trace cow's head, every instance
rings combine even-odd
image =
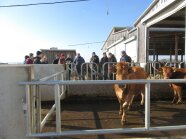
[[[173,71],[174,71],[172,67],[164,66],[165,67],[161,67],[159,70],[159,72],[161,72],[163,76],[164,79],[169,79],[172,75]]]
[[[123,75],[124,74],[125,75],[129,73],[129,68],[130,70],[128,63],[126,62],[120,62],[116,64],[117,75],[118,74],[122,74]]]

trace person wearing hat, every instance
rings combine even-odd
[[[34,59],[34,64],[42,64],[41,61],[41,57],[42,59],[43,55],[41,51],[37,51],[36,53],[36,57]]]
[[[125,51],[121,51],[121,55],[120,62],[127,62],[131,63],[132,60],[131,57],[127,55]]]

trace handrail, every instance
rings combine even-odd
[[[150,124],[150,85],[153,83],[185,83],[186,81],[185,79],[165,79],[167,80],[155,79],[151,80],[147,79],[142,79],[138,80],[92,80],[82,81],[84,80],[72,81],[58,81],[60,80],[54,81],[39,81],[21,82],[18,84],[22,85],[26,85],[27,87],[26,92],[27,90],[27,103],[28,109],[27,126],[33,125],[32,124],[32,117],[33,113],[31,110],[32,107],[30,105],[32,99],[28,98],[30,97],[34,97],[30,91],[29,87],[33,85],[46,85],[51,84],[49,85],[54,85],[55,89],[55,97],[56,111],[56,132],[45,133],[37,132],[33,132],[32,127],[27,127],[27,136],[30,137],[45,137],[64,136],[79,135],[102,134],[123,133],[131,133],[138,132],[153,131],[174,130],[182,129],[186,129],[186,125],[172,126],[167,126],[151,127]],[[60,85],[68,85],[66,84],[77,85],[84,85],[95,84],[93,85],[100,84],[145,84],[145,99],[146,97],[145,106],[145,126],[141,128],[126,128],[106,129],[81,130],[69,131],[65,131],[61,132],[61,127],[60,103],[59,89],[57,90],[56,88]]]
[[[139,84],[154,83],[181,83],[186,82],[186,79],[165,79],[167,80],[161,79],[137,79],[139,80],[133,79],[135,80],[103,80],[105,81],[101,80],[89,80],[83,81],[85,80],[69,81],[58,81],[60,80],[56,81],[55,80],[51,81],[33,81],[23,82],[19,82],[20,85],[50,85],[48,84],[53,85],[59,84],[62,85],[85,85],[96,84],[94,85],[99,84],[116,84],[114,83],[121,84],[137,84],[135,83]]]
[[[62,71],[58,72],[54,74],[47,76],[43,78],[39,79],[39,81],[45,81],[50,79],[63,73],[65,73],[65,71]]]

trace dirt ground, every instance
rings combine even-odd
[[[80,130],[101,129],[124,128],[129,128],[144,127],[144,107],[139,106],[140,103],[135,99],[133,106],[131,110],[127,112],[128,117],[127,118],[128,121],[124,127],[121,126],[120,121],[120,117],[118,113],[119,104],[115,98],[98,98],[100,97],[94,98],[81,97],[76,96],[76,97],[67,98],[67,99],[61,102],[61,122],[62,132],[65,131]],[[168,126],[181,125],[186,124],[186,104],[182,104],[178,105],[174,104],[171,104],[171,100],[161,100],[157,101],[152,100],[150,110],[151,108],[151,126]],[[51,138],[54,139],[113,139],[136,138],[158,138],[162,137],[173,138],[185,138],[182,136],[186,136],[186,130],[177,130],[173,131],[148,132],[138,133],[117,134],[99,135],[68,136],[62,137],[53,137]],[[42,132],[55,132],[55,113],[48,121]],[[42,118],[46,114],[51,106],[52,106],[53,102],[43,102],[42,105]],[[48,138],[43,139],[49,139],[52,137],[46,137]]]

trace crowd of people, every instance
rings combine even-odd
[[[94,63],[91,68],[92,68],[91,70],[97,71],[101,73],[104,73],[104,78],[108,78],[111,79],[115,78],[112,73],[114,72],[114,63],[117,62],[115,55],[109,52],[107,56],[107,54],[108,53],[104,52],[102,57],[100,60],[99,58],[94,51],[93,53],[92,51],[92,55],[90,59],[90,63]],[[60,55],[56,54],[55,57],[55,58],[52,63],[53,64],[64,64],[69,67],[66,68],[71,69],[71,63],[74,63],[78,75],[82,74],[81,73],[81,65],[86,62],[85,61],[84,58],[79,54],[81,53],[77,53],[76,57],[73,60],[70,54],[67,54],[66,58],[65,55],[66,54],[61,53]],[[24,64],[49,64],[47,58],[47,56],[40,51],[37,51],[36,54],[35,58],[32,52],[30,54],[25,56]],[[121,57],[119,61],[122,62],[127,62],[131,63],[132,60],[130,56],[127,55],[125,51],[121,51]],[[108,62],[111,64],[106,64],[104,67],[103,65]],[[69,70],[69,76],[71,72],[70,70]],[[107,76],[108,74],[109,76],[109,77]]]

